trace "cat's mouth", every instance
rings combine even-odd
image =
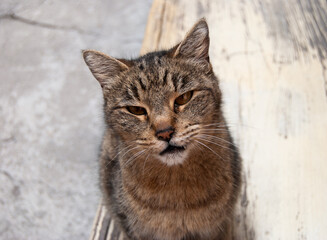
[[[181,146],[177,146],[169,144],[159,155],[171,154],[175,153],[179,153],[185,150],[185,147]]]

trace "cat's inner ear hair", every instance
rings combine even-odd
[[[198,60],[202,61],[204,60],[209,62],[209,31],[208,26],[205,19],[203,18],[197,22],[187,34],[183,41],[169,51],[168,56],[175,58],[182,58]]]
[[[105,84],[110,84],[111,80],[120,73],[127,70],[132,66],[133,66],[133,62],[128,60],[122,59],[117,59],[100,52],[92,50],[86,50],[82,51],[84,59],[90,70],[94,76],[99,82],[102,88]]]

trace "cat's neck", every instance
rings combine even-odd
[[[208,199],[209,201],[217,200],[224,196],[225,189],[221,187],[225,185],[227,190],[230,183],[231,173],[230,165],[226,164],[225,160],[218,157],[218,151],[221,156],[225,156],[229,153],[226,149],[214,147],[215,145],[210,146],[214,152],[203,151],[195,151],[189,154],[189,157],[181,164],[172,166],[168,166],[160,162],[156,159],[148,159],[144,162],[146,159],[138,159],[132,166],[122,169],[123,180],[123,184],[126,190],[130,192],[133,197],[138,198],[139,201],[144,201],[148,204],[153,204],[157,207],[163,207],[170,208],[190,206],[192,205],[197,206],[201,203],[206,203]],[[148,199],[152,199],[150,203]]]

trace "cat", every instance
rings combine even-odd
[[[214,74],[209,57],[209,30],[205,19],[200,19],[181,42],[171,49],[153,52],[132,60],[114,58],[93,50],[83,50],[83,57],[91,72],[101,85],[104,98],[104,114],[107,127],[104,135],[100,160],[100,179],[104,201],[111,214],[119,224],[127,239],[157,240],[220,239],[232,239],[232,224],[234,208],[240,187],[241,162],[237,149],[234,145],[222,112],[222,96],[217,78]]]

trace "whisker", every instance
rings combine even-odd
[[[132,148],[125,152],[121,157],[122,158],[129,152],[137,148],[139,148],[139,146],[136,146]]]
[[[214,128],[216,129],[201,129],[201,131],[214,132],[229,132],[229,130],[227,129],[220,129]]]
[[[193,143],[195,142],[191,142],[191,146],[192,145],[196,147],[201,150],[203,149],[199,146],[200,145]]]
[[[105,168],[107,168],[110,163],[121,153],[131,147],[134,147],[132,145],[128,145],[128,146],[124,148],[119,151],[118,152],[106,165]]]
[[[200,139],[214,144],[221,147],[229,149],[228,147],[224,146],[212,141],[208,140],[208,137],[203,136],[199,135],[198,134],[197,138],[201,138]]]
[[[138,152],[131,157],[124,163],[123,167],[127,166],[125,167],[127,167],[129,163],[136,159],[146,151],[146,149],[145,149],[143,150],[142,150]]]
[[[193,140],[195,141],[203,146],[207,148],[220,158],[224,161],[226,160],[224,159],[212,149],[205,144],[195,139]]]
[[[129,152],[137,148],[139,148],[139,146],[135,146],[137,147],[134,147],[125,152],[121,157],[122,158]],[[122,152],[122,151],[121,150],[121,152]],[[119,154],[119,153],[118,152],[118,154]]]
[[[237,147],[235,144],[222,138],[212,135],[205,134],[201,134],[201,135],[214,138],[227,143],[232,145],[236,147]]]
[[[128,145],[128,146],[120,150],[113,158],[114,159],[122,152],[125,150],[126,150],[131,147],[133,147],[133,145]],[[117,146],[117,148],[118,148],[118,147]]]
[[[200,138],[202,140],[209,142],[218,146],[229,150],[233,151],[237,152],[236,151],[230,148],[219,144],[215,142],[209,140],[205,138],[198,136],[198,138]]]
[[[228,124],[212,123],[214,124],[205,124],[201,126],[204,127],[211,127],[212,126],[213,127],[224,128],[228,128],[232,127]]]
[[[143,171],[142,175],[144,175],[144,171],[146,162],[149,157],[151,152],[149,150],[149,152],[144,162],[143,167]]]
[[[205,124],[201,126],[213,126],[215,125],[227,127],[245,127],[257,129],[256,127],[240,123],[223,123],[225,124],[219,123],[213,123],[209,124]]]
[[[218,127],[214,128],[201,128],[204,130],[224,130],[228,131],[228,129],[226,128],[221,128]]]
[[[229,126],[226,124],[216,123],[212,123],[210,124],[204,124],[201,126],[217,126],[215,125],[224,126]]]

